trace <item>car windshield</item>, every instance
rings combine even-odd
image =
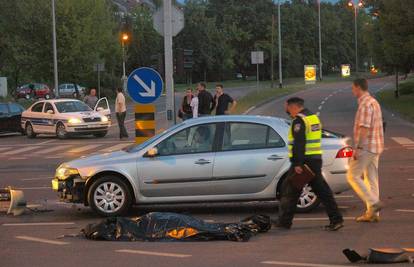
[[[59,113],[82,112],[85,111],[91,111],[92,109],[84,103],[80,101],[64,101],[62,102],[56,102],[55,104],[57,109]]]

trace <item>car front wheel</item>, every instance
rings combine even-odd
[[[25,132],[28,138],[34,138],[36,137],[36,133],[34,132],[33,127],[31,123],[27,123],[25,128]]]
[[[63,123],[58,123],[56,130],[56,134],[59,139],[65,139],[67,137],[67,133],[65,127]]]
[[[297,204],[296,211],[300,213],[305,213],[310,211],[314,209],[319,206],[320,202],[319,198],[318,198],[309,185],[305,185],[303,189],[300,197]]]
[[[119,177],[110,175],[97,179],[91,186],[88,192],[88,200],[89,204],[94,211],[103,216],[118,216],[124,214],[128,211],[132,204],[132,200],[131,193],[126,184]]]

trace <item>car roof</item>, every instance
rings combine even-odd
[[[63,102],[74,101],[83,102],[77,99],[69,99],[71,98],[66,99],[62,98],[64,99],[56,99],[44,100],[42,101],[46,101],[54,103]]]

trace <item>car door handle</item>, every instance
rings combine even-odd
[[[272,155],[270,156],[266,159],[275,161],[278,160],[285,158],[284,157],[277,155]]]
[[[195,164],[201,165],[210,164],[211,162],[211,161],[203,159],[200,159],[196,161],[195,160]]]

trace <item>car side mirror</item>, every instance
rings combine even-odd
[[[152,158],[157,156],[158,154],[158,149],[154,147],[154,148],[149,149],[145,154],[145,157],[149,157]]]
[[[100,107],[98,107],[97,110],[99,112],[104,110],[104,108]]]
[[[50,114],[54,114],[54,111],[52,110],[47,110],[47,113]]]

